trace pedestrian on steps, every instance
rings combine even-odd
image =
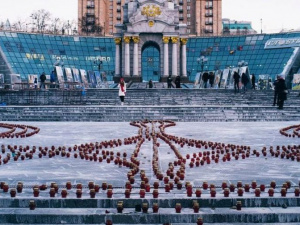
[[[119,95],[121,102],[121,104],[123,107],[126,93],[126,84],[123,78],[120,78],[120,81],[118,85],[119,91]]]

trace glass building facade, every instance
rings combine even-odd
[[[77,36],[61,36],[21,33],[0,32],[0,47],[9,65],[13,71],[13,73],[20,74],[22,79],[26,80],[28,74],[40,74],[44,72],[49,75],[54,68],[54,64],[58,62],[66,68],[72,68],[83,69],[87,71],[98,71],[99,69],[98,65],[99,59],[103,62],[100,67],[100,72],[106,72],[107,79],[112,80],[114,74],[115,66],[114,56],[115,54],[115,44],[112,38],[79,37]]]
[[[73,68],[82,69],[88,71],[98,71],[99,67],[96,61],[100,59],[102,63],[100,67],[100,73],[105,72],[106,76],[108,80],[113,80],[115,65],[115,44],[113,38],[97,37],[60,36],[24,33],[0,32],[0,40],[1,62],[0,73],[7,73],[4,68],[10,68],[10,73],[20,74],[22,79],[26,80],[29,74],[40,74],[43,72],[50,74],[56,62],[63,63],[64,68]],[[286,48],[264,49],[265,42],[273,38],[289,38],[300,37],[300,33],[291,33],[265,34],[223,37],[197,37],[189,38],[187,45],[187,72],[190,81],[194,81],[197,72],[201,72],[201,65],[197,59],[203,56],[207,58],[207,62],[203,65],[203,69],[208,71],[221,70],[230,67],[230,68],[237,67],[240,61],[248,62],[250,73],[258,75],[263,74],[267,74],[273,77],[283,72],[284,68],[294,52],[294,48]],[[144,49],[142,53],[142,72],[141,76],[147,80],[151,79],[155,81],[159,80],[160,74],[159,50],[153,47]]]

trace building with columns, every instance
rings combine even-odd
[[[164,0],[148,1],[146,0],[142,1],[132,0],[124,4],[124,23],[116,25],[117,31],[115,34],[116,53],[115,51],[115,79],[117,80],[123,76],[125,80],[142,81],[146,81],[150,78],[159,81],[165,81],[170,74],[173,77],[180,76],[183,81],[187,80],[186,57],[186,46],[188,39],[188,35],[186,32],[186,24],[179,23],[179,12],[175,3],[171,1]]]
[[[171,0],[168,2],[173,2],[178,13],[179,22],[187,25],[186,33],[190,35],[203,36],[214,36],[222,34],[222,0]],[[94,26],[98,25],[102,28],[100,34],[103,36],[112,36],[116,31],[115,24],[123,24],[123,23],[127,16],[125,11],[126,9],[126,4],[131,1],[127,0],[78,0],[78,21],[79,27],[78,29],[80,34],[86,34],[85,29],[90,30],[89,35],[95,31]],[[141,4],[146,1],[139,0],[137,4]],[[150,3],[155,1],[147,0]],[[84,26],[82,26],[82,22],[84,22]]]

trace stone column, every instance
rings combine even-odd
[[[120,77],[121,73],[120,68],[120,48],[121,40],[123,39],[119,38],[115,38],[115,40],[114,38],[116,46],[115,57],[115,77]]]
[[[130,76],[130,43],[131,37],[127,36],[124,37],[125,47],[125,52],[124,61],[125,63],[124,68],[125,66],[124,76]]]
[[[170,37],[165,37],[167,36],[163,37],[164,49],[164,74],[163,74],[165,77],[169,76],[169,48],[168,48]]]
[[[133,76],[139,76],[138,71],[139,66],[138,57],[139,59],[138,55],[139,57],[138,52],[138,44],[140,40],[141,39],[137,36],[136,36],[132,37],[132,38],[134,42],[134,46],[133,61]]]
[[[187,65],[186,50],[186,44],[188,40],[187,38],[181,38],[181,54],[182,52],[181,58],[181,62],[182,62],[181,66],[182,70],[182,74],[180,74],[184,77],[187,77],[187,67],[186,69]]]
[[[173,44],[172,47],[172,74],[173,76],[177,76],[178,75],[177,64],[177,49],[178,37],[171,37],[172,43]]]

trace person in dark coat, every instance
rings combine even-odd
[[[204,83],[204,88],[207,88],[207,84],[209,77],[209,76],[208,72],[204,72],[202,76],[202,79]]]
[[[181,84],[179,83],[181,83],[180,78],[180,76],[178,76],[175,78],[175,82],[176,88],[181,88]]]
[[[45,90],[45,86],[46,76],[44,71],[40,76],[40,82],[41,80],[40,89],[44,88]]]
[[[167,82],[168,88],[172,88],[172,80],[173,82],[171,75],[169,75],[168,79],[167,77]]]
[[[249,80],[248,76],[244,73],[243,72],[241,79],[241,81],[243,85],[244,92],[246,92],[248,81],[249,83]]]
[[[235,94],[237,92],[239,92],[239,86],[240,76],[238,72],[236,70],[233,75],[234,83]]]
[[[278,100],[278,109],[283,109],[284,101],[287,100],[287,93],[288,93],[284,78],[282,77],[284,76],[279,76],[277,84]]]
[[[274,107],[277,103],[278,106],[278,91],[277,86],[279,79],[280,76],[278,75],[276,79],[273,83],[274,88],[274,92],[273,105]]]
[[[209,81],[211,88],[213,88],[214,80],[215,80],[215,76],[213,72],[210,72],[209,75]]]
[[[251,82],[252,84],[252,89],[256,90],[255,89],[255,83],[256,79],[254,74],[252,74]]]
[[[153,83],[151,78],[148,83],[148,88],[153,88]]]

